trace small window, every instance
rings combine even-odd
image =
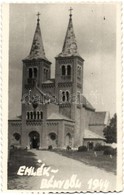
[[[51,140],[55,141],[53,140],[56,140],[56,136],[57,137],[55,133],[50,133],[49,136],[51,139]]]
[[[43,112],[40,112],[40,119],[43,119]]]
[[[37,118],[39,121],[39,112],[37,112]]]
[[[32,68],[29,68],[29,78],[32,78]]]
[[[63,90],[62,95],[62,101],[65,102],[65,92]]]
[[[64,65],[62,67],[62,75],[65,75],[66,71],[66,69]]]
[[[33,112],[29,113],[31,114],[31,119],[33,119]]]
[[[34,78],[37,78],[37,68],[34,68]]]
[[[67,75],[70,76],[71,74],[71,66],[69,64],[67,67]]]
[[[14,133],[13,136],[15,139],[15,140],[19,141],[21,137],[19,133]]]
[[[36,119],[36,112],[34,112],[34,119]]]
[[[49,73],[48,69],[44,68],[44,76],[46,80],[50,77],[49,76],[48,71]]]
[[[46,70],[46,79],[48,79],[48,70]]]
[[[27,112],[27,120],[31,119],[30,118],[30,114],[31,113]]]
[[[81,76],[81,67],[79,65],[77,68],[77,77],[80,78]]]
[[[69,93],[70,92],[66,91],[66,99],[68,103],[69,101]]]

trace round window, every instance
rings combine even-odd
[[[51,133],[50,136],[51,140],[55,140],[56,138],[56,134],[55,133]]]
[[[19,135],[21,134],[15,133],[13,135],[16,140],[19,141],[21,136]]]

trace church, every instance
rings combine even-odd
[[[103,129],[109,122],[109,112],[97,112],[84,95],[83,90],[84,59],[80,56],[73,27],[72,14],[70,8],[69,21],[61,53],[58,54],[55,58],[55,79],[51,78],[51,72],[52,64],[47,58],[44,49],[42,35],[40,28],[39,12],[37,16],[37,23],[30,52],[28,56],[22,60],[23,64],[22,73],[22,88],[21,109],[21,116],[17,117],[13,119],[9,119],[8,130],[9,146],[18,146],[23,148],[32,149],[32,148],[41,149],[57,148],[64,149],[68,147],[72,149],[76,149],[80,146],[86,146],[90,151],[94,148],[96,144],[105,144],[105,139],[103,133]]]

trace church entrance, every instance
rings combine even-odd
[[[89,150],[93,150],[94,146],[93,142],[88,142],[88,148]]]
[[[34,148],[38,149],[39,147],[40,137],[38,132],[34,131],[30,132],[29,135],[30,147],[31,149]]]

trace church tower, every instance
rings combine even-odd
[[[51,67],[51,62],[46,58],[43,44],[41,32],[40,27],[39,21],[40,22],[39,16],[40,14],[38,12],[37,17],[38,15],[36,29],[35,31],[33,40],[30,52],[28,56],[23,61],[23,78],[22,91],[22,95],[28,90],[33,88],[36,84],[40,89],[41,87],[43,82],[49,79],[50,77],[51,72],[50,65]]]
[[[42,83],[49,79],[50,79],[51,69],[51,63],[46,57],[43,44],[39,20],[40,22],[39,16],[40,14],[38,13],[37,23],[30,52],[28,56],[23,61],[23,69],[22,90],[22,137],[23,137],[22,141],[22,145],[25,145],[25,143],[29,143],[27,144],[30,145],[29,140],[36,139],[34,138],[38,139],[37,144],[42,142],[42,145],[45,145],[46,139],[43,138],[46,137],[46,122],[45,124],[46,116],[46,109],[44,104],[42,104],[44,101],[44,93],[42,90]],[[30,132],[32,132],[31,136]]]
[[[55,80],[56,82],[56,96],[59,101],[59,105],[60,111],[63,115],[65,115],[75,121],[75,145],[79,144],[79,137],[81,129],[81,114],[82,110],[81,99],[83,92],[83,65],[84,61],[82,57],[79,55],[78,48],[74,31],[73,27],[72,16],[72,12],[71,14],[72,9],[70,8],[69,22],[63,46],[62,51],[56,58]]]

